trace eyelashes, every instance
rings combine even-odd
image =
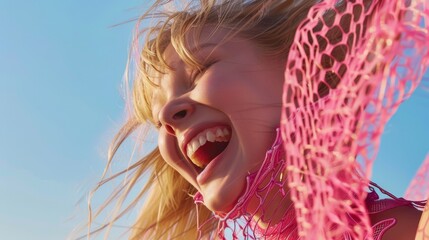
[[[200,69],[195,69],[191,75],[192,83],[195,83],[198,79],[199,78],[211,67],[216,63],[217,63],[217,60],[208,61],[208,62],[202,65],[204,66]]]

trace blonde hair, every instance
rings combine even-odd
[[[309,1],[277,0],[226,0],[220,1],[212,0],[190,1],[182,10],[170,11],[166,9],[167,3],[171,6],[171,1],[165,1],[157,0],[143,16],[139,18],[138,23],[149,19],[156,20],[156,24],[143,30],[137,30],[132,56],[135,65],[130,106],[131,111],[125,124],[117,134],[111,146],[105,172],[109,169],[114,155],[123,142],[140,126],[154,123],[152,117],[151,98],[153,90],[158,86],[159,76],[166,72],[169,68],[162,54],[170,43],[186,64],[198,69],[202,66],[188,49],[185,42],[188,33],[191,28],[197,41],[203,27],[209,25],[229,30],[227,38],[238,36],[251,40],[268,54],[287,56],[289,48],[293,40],[296,29],[316,0]],[[192,239],[197,239],[197,220],[201,223],[206,222],[211,217],[211,212],[205,208],[197,210],[192,197],[197,191],[191,185],[163,160],[157,148],[125,170],[109,178],[102,180],[94,191],[107,182],[121,174],[128,172],[132,176],[105,203],[93,216],[90,210],[89,223],[109,204],[119,196],[119,207],[144,173],[148,174],[148,179],[143,188],[125,209],[112,218],[110,222],[93,231],[97,232],[109,227],[126,212],[133,208],[140,200],[145,202],[132,229],[131,239],[171,239],[175,238]],[[212,235],[216,226],[215,224],[205,224],[201,234],[206,237]],[[143,38],[143,45],[139,48],[139,43]]]

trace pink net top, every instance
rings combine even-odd
[[[218,234],[221,238],[248,239],[270,238],[289,239],[378,239],[384,231],[394,224],[395,219],[387,219],[372,226],[369,220],[369,215],[395,206],[423,204],[395,198],[380,201],[373,190],[368,195],[368,188],[372,165],[378,150],[381,135],[385,125],[403,101],[411,95],[420,82],[429,64],[429,11],[426,0],[391,1],[383,0],[326,0],[314,5],[298,29],[286,63],[282,116],[278,136],[272,148],[268,152],[260,171],[248,175],[248,187],[231,212],[222,216],[213,216],[219,223]],[[414,200],[416,195],[421,200],[428,197],[429,157],[424,163],[406,195]],[[197,203],[204,202],[198,193],[195,198]],[[271,211],[284,213],[278,219]]]
[[[303,236],[299,236],[298,229],[298,222],[294,206],[288,200],[290,197],[290,190],[285,190],[287,182],[282,179],[282,172],[286,167],[283,144],[280,134],[280,129],[277,129],[277,137],[272,147],[267,151],[266,156],[260,169],[257,173],[249,174],[247,178],[247,187],[232,210],[225,214],[220,215],[215,213],[212,218],[199,226],[199,229],[203,228],[205,224],[212,224],[217,221],[218,223],[217,236],[221,239],[286,239],[290,240],[305,239]],[[400,206],[408,206],[418,208],[423,208],[425,201],[409,201],[402,198],[397,198],[374,183],[371,182],[367,196],[366,196],[364,205],[367,210],[367,215],[376,214]],[[379,240],[387,230],[396,224],[396,218],[388,218],[371,225],[371,230],[365,238]],[[281,211],[280,219],[274,222],[269,219],[265,219],[265,213],[271,208]],[[361,221],[355,216],[349,215],[347,218],[348,225],[357,224]],[[376,187],[391,198],[387,199],[380,199],[373,187]],[[203,196],[198,192],[194,197],[195,204],[204,204]],[[345,231],[339,239],[354,239],[352,233]],[[336,225],[330,230],[334,232],[340,227]],[[275,196],[266,194],[273,191]],[[251,208],[255,201],[258,206]]]

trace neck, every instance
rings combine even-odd
[[[271,232],[277,232],[276,228],[281,227],[282,231],[287,230],[292,233],[296,227],[295,214],[293,206],[286,183],[287,183],[284,173],[286,168],[284,158],[284,151],[279,129],[277,129],[277,136],[272,146],[267,152],[264,160],[258,172],[247,175],[247,186],[243,194],[238,200],[234,207],[230,212],[223,214],[215,213],[215,217],[219,220],[220,232],[223,232],[226,228],[232,228],[228,226],[228,220],[236,220],[240,218],[244,218],[245,226],[242,226],[243,232],[247,231],[252,232],[263,232],[265,236]],[[194,198],[196,203],[203,203],[202,196],[199,194]]]

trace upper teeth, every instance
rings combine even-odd
[[[191,159],[192,155],[202,146],[208,141],[211,142],[228,142],[229,140],[229,136],[230,134],[228,129],[224,127],[215,127],[213,128],[207,129],[203,131],[196,136],[188,143],[186,148],[187,154],[187,156]]]

